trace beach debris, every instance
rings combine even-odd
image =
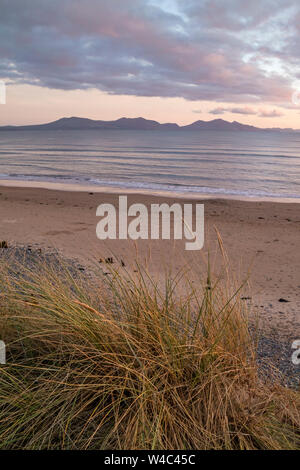
[[[114,262],[113,257],[108,257],[104,259],[102,258],[99,259],[99,263],[103,263],[105,262],[107,264],[113,264]]]
[[[277,299],[279,300],[277,301],[281,302],[285,303],[290,302],[290,301],[284,298]]]
[[[0,241],[0,248],[7,249],[8,248],[8,244],[7,241],[3,240],[5,241]]]
[[[125,267],[125,264],[123,260],[121,258],[121,266],[124,267]]]
[[[253,299],[249,296],[245,296],[240,298],[242,299],[240,300],[249,300]]]

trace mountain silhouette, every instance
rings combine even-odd
[[[86,118],[74,117],[65,117],[49,123],[41,124],[17,126],[1,126],[0,130],[69,130],[101,129],[114,130],[173,130],[177,131],[190,130],[199,131],[203,130],[224,131],[245,131],[249,132],[258,131],[293,131],[293,129],[267,128],[259,128],[254,126],[242,124],[236,121],[231,122],[221,119],[216,119],[209,121],[198,120],[188,125],[179,126],[177,123],[160,123],[154,120],[149,120],[141,117],[135,118],[129,118],[123,117],[119,119],[111,121],[98,120],[94,120]]]

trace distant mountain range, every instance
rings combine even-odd
[[[280,129],[282,128],[259,128],[254,126],[242,124],[236,121],[230,122],[220,119],[216,119],[209,121],[198,120],[189,125],[181,126],[175,123],[160,123],[156,121],[142,118],[122,118],[112,121],[94,120],[85,118],[73,117],[68,118],[62,118],[52,122],[43,124],[19,126],[1,126],[0,130],[70,130],[100,129],[119,130],[176,130],[180,131],[185,130],[191,130],[236,131],[245,131],[249,132],[258,131],[296,132],[290,128]]]

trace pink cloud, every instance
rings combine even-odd
[[[247,115],[257,115],[257,111],[249,107],[245,106],[243,107],[219,107],[215,108],[208,112],[211,114],[217,114],[215,115],[222,114],[223,114],[227,112],[229,113]]]
[[[274,109],[275,110],[265,110],[261,109],[258,115],[260,117],[269,118],[282,117],[284,115],[283,113],[279,111]]]
[[[200,100],[239,103],[263,103],[283,105],[290,103],[292,78],[275,70],[267,73],[261,65],[264,58],[281,58],[290,70],[299,62],[299,46],[297,37],[291,33],[282,44],[273,47],[264,31],[258,29],[268,21],[274,21],[274,25],[284,29],[283,22],[278,20],[280,1],[267,0],[263,2],[256,0],[246,3],[234,0],[211,0],[207,2],[192,0],[177,3],[177,12],[172,14],[150,0],[113,0],[66,0],[43,2],[28,0],[24,9],[22,0],[2,1],[0,20],[0,51],[1,55],[0,76],[23,83],[38,84],[50,88],[68,90],[94,88],[117,95],[180,97],[190,100]],[[240,114],[253,114],[252,110],[237,106],[229,112]],[[250,30],[254,32],[256,41],[249,40],[244,32]],[[285,5],[299,5],[295,0],[286,0]],[[15,63],[15,68],[11,70],[10,63]],[[219,115],[228,110],[219,110]]]

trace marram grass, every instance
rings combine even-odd
[[[179,279],[167,278],[164,285],[158,285],[141,269],[134,277],[111,270],[111,275],[78,279],[67,266],[42,262],[33,269],[18,266],[9,259],[0,261],[0,337],[7,344],[7,364],[0,366],[0,449],[275,449],[300,449],[300,394],[271,380],[260,377],[256,363],[255,342],[250,336],[244,306],[240,300],[240,290],[227,283],[212,279],[209,270],[204,285],[193,283],[186,288],[184,296],[178,294]]]

